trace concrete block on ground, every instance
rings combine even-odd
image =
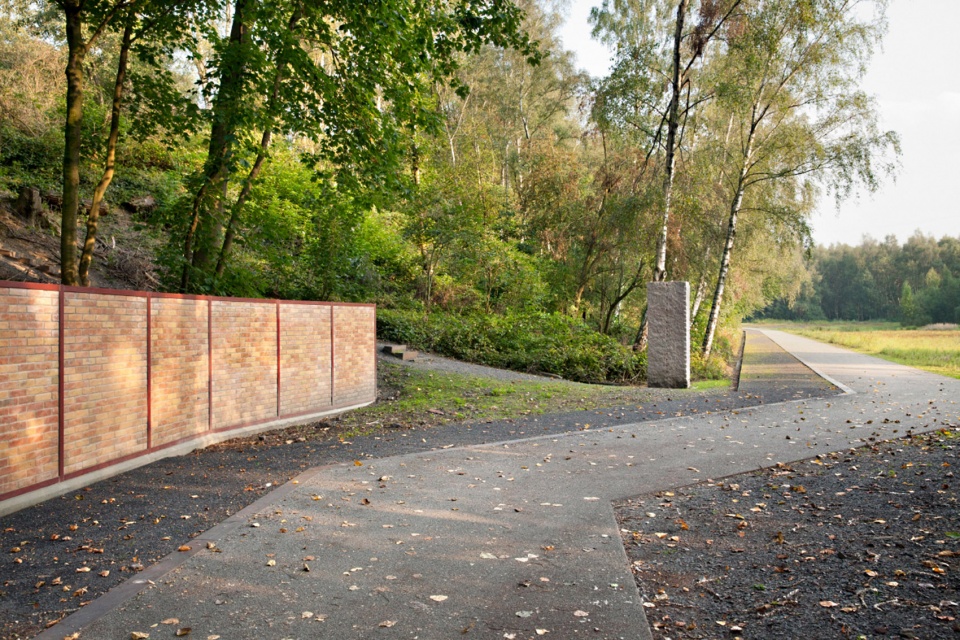
[[[383,352],[396,357],[403,361],[412,361],[416,359],[418,352],[411,350],[410,351],[406,345],[388,345],[382,348]]]
[[[648,284],[647,296],[648,304],[647,316],[648,320],[648,386],[666,388],[690,388],[690,328],[689,305],[689,282],[654,282]]]

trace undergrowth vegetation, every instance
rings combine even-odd
[[[452,357],[493,366],[534,373],[550,374],[581,382],[634,382],[645,378],[647,354],[634,352],[609,336],[598,333],[582,322],[568,316],[538,312],[515,313],[509,312],[503,315],[432,313],[428,316],[416,311],[378,310],[377,335],[385,340],[403,343]]]

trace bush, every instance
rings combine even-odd
[[[472,362],[530,373],[553,374],[570,380],[593,383],[638,381],[646,377],[646,355],[634,353],[608,336],[598,333],[580,321],[563,315],[532,312],[501,315],[459,315],[437,312],[426,317],[420,312],[379,309],[377,321],[377,333],[380,338]]]

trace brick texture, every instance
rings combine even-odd
[[[281,304],[281,415],[285,416],[321,410],[331,405],[331,346],[330,325],[332,306]]]
[[[171,443],[189,441],[213,429],[221,431],[250,424],[376,400],[375,307],[199,299],[159,296],[147,297],[116,292],[58,291],[10,286],[0,283],[0,496],[59,479],[61,461],[65,476],[74,476]],[[282,334],[278,355],[278,308]],[[281,377],[278,407],[278,357]],[[60,386],[64,411],[60,416]],[[148,443],[148,414],[152,437]],[[59,440],[62,416],[63,442]],[[62,294],[63,318],[59,307]]]
[[[34,290],[0,288],[0,494],[56,478],[58,471],[58,312],[58,292]]]
[[[64,296],[64,473],[69,474],[145,450],[147,445],[146,317],[146,299],[131,296],[68,292]]]
[[[208,366],[208,301],[157,297],[151,301],[151,353],[152,445],[159,446],[205,433],[209,428]]]
[[[376,399],[375,322],[375,311],[373,307],[357,306],[339,306],[334,308],[334,403],[338,405],[349,405],[372,401]]]
[[[212,301],[213,428],[218,430],[277,417],[277,362],[276,303],[256,303]]]

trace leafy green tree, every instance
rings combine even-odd
[[[210,33],[216,55],[207,67],[218,82],[208,84],[209,120],[208,153],[203,169],[198,176],[184,239],[181,291],[207,289],[228,257],[232,227],[227,200],[232,180],[251,155],[256,157],[244,181],[255,182],[259,157],[266,158],[273,130],[309,140],[318,169],[335,174],[337,182],[345,187],[363,183],[391,189],[408,147],[403,132],[438,127],[429,98],[433,83],[454,81],[461,53],[477,52],[485,42],[517,48],[535,60],[536,50],[520,29],[521,12],[510,0],[469,0],[453,5],[437,0],[419,3],[396,0],[374,3],[355,1],[319,5],[292,0],[261,2],[234,0],[230,35],[221,39]],[[242,215],[243,190],[232,211]]]
[[[859,185],[874,191],[879,185],[879,176],[894,170],[887,154],[900,152],[896,133],[879,131],[872,102],[858,87],[868,58],[884,32],[884,2],[875,2],[875,13],[867,17],[850,0],[766,0],[755,4],[736,35],[728,40],[728,54],[717,62],[719,104],[733,117],[735,149],[731,156],[733,168],[729,175],[729,213],[726,236],[709,319],[701,350],[708,357],[718,323],[740,216],[747,192],[771,182],[818,180],[841,199]],[[802,220],[806,208],[781,197],[774,214]]]
[[[925,315],[923,310],[917,301],[913,293],[913,289],[908,281],[903,284],[900,302],[900,321],[903,326],[908,327],[916,327],[924,325],[929,322],[929,317]]]
[[[61,212],[61,276],[64,284],[73,285],[81,283],[77,255],[77,225],[80,206],[80,173],[85,81],[84,65],[88,57],[117,23],[126,23],[133,30],[133,20],[139,20],[145,32],[162,23],[166,25],[182,25],[187,16],[195,7],[197,0],[177,0],[161,3],[152,3],[147,0],[48,0],[39,7],[40,14],[55,8],[64,19],[63,36],[66,42],[66,114],[64,128],[64,149],[62,169],[63,183]],[[112,160],[108,160],[104,174],[112,176]],[[90,250],[86,251],[84,269],[89,266]],[[124,73],[120,73],[117,86],[122,89]],[[99,192],[105,191],[111,179],[107,178]],[[92,229],[88,229],[88,235],[95,234],[96,218]],[[126,57],[122,55],[122,64],[126,66]],[[176,16],[173,20],[160,19]],[[162,37],[171,37],[168,31]]]
[[[597,117],[601,124],[630,123],[650,158],[662,149],[662,186],[659,223],[652,274],[652,281],[664,281],[667,276],[667,257],[677,160],[685,127],[694,110],[709,97],[700,93],[692,78],[710,43],[736,14],[742,0],[705,1],[698,4],[698,21],[691,30],[686,27],[692,3],[688,0],[658,2],[654,0],[606,0],[590,14],[596,36],[617,49],[613,71],[600,91]],[[637,336],[637,346],[642,348],[646,342],[645,315]],[[670,14],[675,14],[671,27],[667,29]],[[668,78],[667,90],[663,91],[663,78]]]

